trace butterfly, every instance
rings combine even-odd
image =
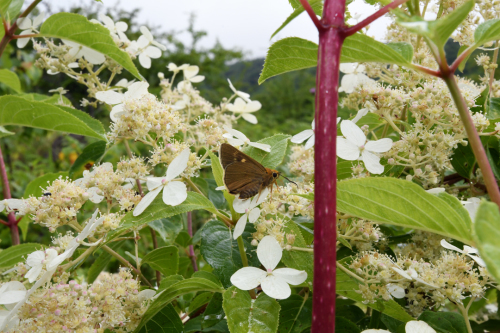
[[[266,188],[271,186],[271,192],[274,184],[278,185],[276,180],[280,177],[281,173],[274,169],[266,168],[261,164],[249,156],[240,151],[229,144],[223,143],[220,148],[219,155],[224,172],[223,181],[230,194],[236,195],[239,194],[239,199],[246,199],[254,196]],[[286,177],[282,177],[297,185]]]

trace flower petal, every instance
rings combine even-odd
[[[146,181],[148,190],[151,191],[163,185],[162,181],[167,178],[165,177],[147,177]]]
[[[258,122],[257,118],[254,115],[250,114],[243,113],[242,116],[243,119],[252,124],[257,124]]]
[[[29,29],[32,27],[32,23],[31,19],[27,17],[25,17],[17,19],[17,24],[19,29],[26,30],[24,29]]]
[[[127,112],[124,109],[124,108],[123,104],[118,104],[113,107],[110,113],[110,118],[113,122],[117,122],[120,117]]]
[[[462,253],[464,252],[457,247],[449,243],[444,239],[442,239],[440,243],[442,247],[443,247],[450,250],[456,251],[460,253]]]
[[[294,269],[290,268],[279,268],[275,270],[271,273],[275,276],[279,277],[285,281],[289,284],[294,285],[298,285],[306,281],[307,277],[307,272]]]
[[[128,28],[128,27],[127,23],[126,23],[122,21],[115,23],[115,27],[117,31],[122,32],[126,31]]]
[[[246,135],[239,131],[228,127],[229,126],[224,126],[224,128],[228,133],[237,138],[243,141],[245,141],[249,138],[246,137]]]
[[[107,103],[105,104],[113,105],[117,104],[122,103],[124,99],[124,95],[120,93],[113,91],[110,90],[106,91],[100,91],[95,94],[96,98],[101,101]]]
[[[255,288],[260,285],[262,281],[266,278],[267,273],[263,270],[258,268],[252,267],[244,267],[235,272],[231,277],[230,280],[233,285],[242,290],[250,290]]]
[[[246,210],[250,207],[251,201],[253,199],[242,199],[236,198],[233,202],[233,208],[236,212],[241,214],[246,213]]]
[[[154,39],[153,35],[151,33],[147,27],[145,26],[141,26],[140,29],[141,32],[148,41],[153,41]]]
[[[161,186],[146,194],[142,199],[134,210],[133,212],[133,216],[137,216],[141,214],[151,203],[156,197],[163,188]]]
[[[233,239],[237,240],[236,239],[243,234],[245,227],[247,222],[248,214],[243,214],[239,219],[233,231]]]
[[[241,140],[237,139],[231,137],[226,137],[228,143],[232,145],[233,146],[241,146],[245,143]],[[225,136],[227,134],[229,136],[231,135],[228,133],[227,133],[222,136]]]
[[[175,178],[181,174],[187,167],[187,163],[189,160],[191,153],[189,149],[190,148],[186,148],[172,161],[168,167],[166,175],[167,180],[171,180]]]
[[[405,297],[405,289],[396,284],[387,284],[386,286],[390,294],[394,297],[400,299]]]
[[[467,255],[471,258],[479,265],[483,267],[486,267],[486,264],[483,259],[477,256],[473,255]]]
[[[253,203],[253,207],[251,203],[251,206],[252,208],[257,206],[266,200],[268,195],[269,195],[270,191],[269,187],[266,187],[266,188],[262,190],[256,198],[258,198]],[[251,200],[253,201],[253,199]]]
[[[355,123],[360,119],[367,114],[369,110],[367,108],[363,108],[358,111],[356,116],[352,119],[352,122]]]
[[[386,152],[390,150],[393,144],[393,141],[389,138],[385,138],[375,141],[368,141],[365,145],[365,149],[371,152],[381,153]]]
[[[7,291],[0,294],[0,304],[4,305],[17,303],[21,301],[25,298],[26,294],[26,290],[17,290],[13,291]],[[35,280],[31,281],[32,282]]]
[[[339,69],[342,73],[346,74],[350,74],[354,73],[357,67],[357,63],[342,63],[339,65]]]
[[[377,156],[371,153],[366,150],[365,149],[362,153],[362,159],[364,163],[366,168],[370,173],[375,174],[381,174],[384,172],[384,168],[385,167],[380,164],[380,158]]]
[[[249,212],[248,217],[249,222],[254,223],[260,216],[260,209],[258,208],[254,208]]]
[[[271,146],[267,144],[257,143],[253,142],[249,142],[251,143],[247,144],[258,149],[260,149],[264,151],[269,152],[271,151]]]
[[[391,269],[399,274],[405,278],[409,280],[413,280],[411,276],[405,271],[397,267],[391,267]]]
[[[42,270],[42,265],[40,262],[40,264],[33,266],[27,273],[24,277],[28,279],[30,283],[32,283],[37,279],[40,274]]]
[[[246,104],[245,112],[254,112],[260,110],[262,106],[260,102],[258,101],[250,101],[250,102]]]
[[[30,39],[31,38],[19,38],[18,40],[17,38],[16,44],[18,48],[23,48],[29,43]],[[22,31],[19,35],[28,34],[32,33],[31,30],[24,30],[26,31]]]
[[[433,188],[425,191],[431,194],[437,194],[445,192],[446,190],[445,188],[437,187],[438,188]]]
[[[186,67],[183,71],[184,76],[188,79],[189,79],[197,75],[199,71],[199,67],[194,65]]]
[[[185,201],[187,197],[187,189],[186,185],[182,182],[178,181],[170,181],[165,187],[163,191],[163,200],[165,204],[173,206],[177,206]]]
[[[89,47],[84,47],[83,49],[84,53],[83,53],[86,60],[95,65],[101,64],[106,60],[105,56],[101,53],[92,49],[88,48]]]
[[[343,120],[340,125],[343,136],[348,140],[359,147],[365,145],[366,141],[366,137],[362,130],[356,124],[349,120]]]
[[[32,267],[43,264],[42,263],[44,259],[45,261],[45,252],[41,250],[37,250],[39,251],[32,252],[32,253],[28,255],[26,262],[30,267]]]
[[[360,154],[359,147],[350,141],[341,137],[337,137],[337,156],[345,160],[356,160],[359,158]]]
[[[309,130],[305,130],[293,136],[290,141],[293,143],[301,143],[312,136],[314,133],[315,132],[311,129],[307,129]]]
[[[160,49],[154,46],[148,46],[143,52],[149,57],[155,59],[156,59],[161,57],[162,53]]]
[[[86,193],[87,192],[89,195],[89,200],[94,203],[99,203],[105,198],[103,197],[105,196],[98,194],[103,192],[99,189],[100,188],[95,187],[94,187],[87,189]]]
[[[280,261],[282,257],[282,249],[280,245],[274,237],[270,236],[265,236],[259,243],[257,249],[257,255],[260,261],[264,267],[268,270],[273,270],[277,266]]]
[[[405,326],[405,331],[408,333],[436,333],[436,331],[425,322],[423,321],[409,321]]]
[[[141,82],[136,82],[130,85],[127,91],[124,96],[124,98],[131,99],[136,99],[148,94],[148,91],[149,83],[145,81],[139,81]]]
[[[200,75],[196,75],[198,76],[195,76],[191,78],[190,77],[190,82],[197,83],[202,82],[205,78],[205,76]]]
[[[315,143],[315,135],[313,134],[307,141],[304,147],[307,150],[313,147]]]
[[[151,58],[147,55],[145,53],[141,53],[138,58],[139,58],[139,61],[142,67],[148,69],[151,67]]]
[[[146,289],[139,292],[138,297],[139,301],[142,302],[151,298],[155,295],[157,291],[152,289]]]
[[[283,279],[279,277],[273,275],[269,275],[261,282],[261,287],[264,293],[270,297],[277,299],[286,299],[291,295],[291,291],[290,287],[287,282]]]

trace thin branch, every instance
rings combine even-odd
[[[456,58],[454,62],[450,65],[449,70],[453,74],[460,65],[475,49],[476,48],[475,45],[471,45],[473,46],[470,46]]]
[[[129,268],[135,272],[149,287],[153,288],[153,286],[144,276],[141,272],[136,269],[133,265],[120,255],[109,247],[105,245],[103,247],[104,250],[113,256],[125,266]]]
[[[345,28],[343,30],[344,36],[347,37],[352,35],[359,31],[390,11],[390,10],[395,8],[409,0],[396,0],[382,8],[362,21],[355,25],[351,27]]]
[[[243,241],[242,236],[240,236],[237,238],[237,242],[239,251],[242,261],[242,263],[244,267],[248,267],[248,259],[246,255],[246,251],[245,250]],[[256,295],[254,289],[250,289],[249,292],[250,295],[252,299],[256,299]]]
[[[301,3],[303,7],[308,14],[315,25],[318,31],[326,30],[325,29],[325,28],[320,21],[317,16],[313,9],[307,0],[299,0]]]
[[[10,38],[12,39],[16,39],[29,38],[36,37],[39,35],[37,34],[28,34],[26,35],[14,35]]]
[[[408,66],[408,67],[414,70],[423,72],[430,75],[437,77],[441,77],[441,73],[439,70],[435,70],[422,66],[416,64],[412,64]]]

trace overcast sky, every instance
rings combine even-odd
[[[194,27],[199,30],[204,30],[208,32],[208,37],[204,38],[200,44],[210,48],[217,38],[225,48],[238,47],[248,52],[248,58],[264,57],[268,48],[272,42],[285,37],[296,36],[317,42],[317,32],[306,13],[302,14],[271,40],[269,39],[272,34],[293,11],[287,0],[139,0],[121,0],[120,5],[128,11],[140,7],[139,22],[161,26],[165,31],[180,30],[187,27],[189,15],[195,12],[197,19]],[[362,0],[355,0],[349,7],[352,14],[359,13],[362,19],[374,12],[375,8],[367,4]],[[383,18],[370,26],[369,35],[383,41],[388,20]],[[53,9],[61,8],[80,3],[76,0],[48,0]],[[103,12],[106,7],[116,6],[116,0],[102,0]]]

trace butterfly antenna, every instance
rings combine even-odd
[[[286,179],[290,182],[294,184],[298,187],[298,185],[294,182],[292,181],[288,178],[284,176],[281,176]]]

